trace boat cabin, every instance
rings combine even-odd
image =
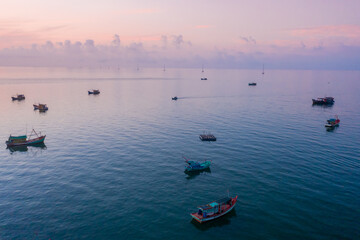
[[[233,200],[229,197],[227,197],[210,203],[206,205],[200,206],[198,207],[198,211],[197,213],[198,215],[203,217],[204,218],[210,217],[214,215],[222,212],[224,208],[221,206],[230,205],[231,205],[231,200]]]

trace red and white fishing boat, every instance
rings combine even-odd
[[[195,219],[197,222],[201,223],[216,219],[228,213],[234,208],[237,201],[238,196],[234,197],[229,197],[223,198],[217,201],[212,202],[206,205],[198,207],[198,211],[190,214],[194,220]]]

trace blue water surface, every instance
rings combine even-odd
[[[0,203],[0,239],[360,239],[360,72],[267,70],[263,76],[260,70],[223,70],[175,69],[122,69],[0,68]],[[233,196],[238,195],[238,201],[234,211],[221,219],[202,225],[192,222],[190,214],[199,206],[226,196],[228,191]],[[5,142],[10,134],[16,135],[29,134],[32,128],[46,135],[45,147],[32,147],[12,152],[6,148]],[[194,161],[212,160],[211,170],[193,175],[184,174],[184,155]],[[332,107],[312,106],[311,98],[333,96],[336,102]],[[339,114],[340,127],[328,132],[324,126],[327,119]],[[198,135],[208,130],[217,137],[217,142],[200,142]],[[45,113],[34,112],[32,103],[48,103],[49,110]],[[25,101],[11,102],[11,96],[17,93],[25,93]],[[101,95],[88,95],[87,89],[100,89]],[[258,82],[257,86],[247,86],[252,81]],[[177,101],[170,100],[175,96],[179,97]],[[199,80],[206,75],[207,81]]]

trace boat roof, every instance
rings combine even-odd
[[[210,209],[215,207],[219,205],[221,205],[229,201],[230,200],[232,199],[230,197],[226,197],[221,199],[220,199],[216,201],[210,203],[206,205],[200,206],[197,208],[204,210]]]
[[[10,139],[24,139],[25,138],[26,140],[27,136],[25,135],[21,135],[23,136],[10,136]]]

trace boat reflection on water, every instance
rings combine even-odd
[[[189,180],[194,178],[202,174],[211,174],[211,169],[209,168],[205,168],[207,169],[196,171],[185,171],[183,172],[187,175],[186,178],[187,179]]]
[[[312,107],[319,108],[325,108],[323,109],[331,108],[335,105],[333,104],[321,104],[323,105],[317,104],[312,104]]]
[[[27,152],[29,148],[33,148],[37,149],[46,150],[47,148],[45,144],[44,143],[40,143],[38,144],[26,146],[25,144],[25,146],[21,146],[7,147],[11,153],[18,152]]]
[[[234,207],[229,213],[225,215],[220,218],[202,224],[193,219],[192,218],[191,222],[197,229],[201,231],[205,231],[211,228],[216,227],[222,227],[231,223],[231,218],[237,217],[236,216],[236,210]]]

